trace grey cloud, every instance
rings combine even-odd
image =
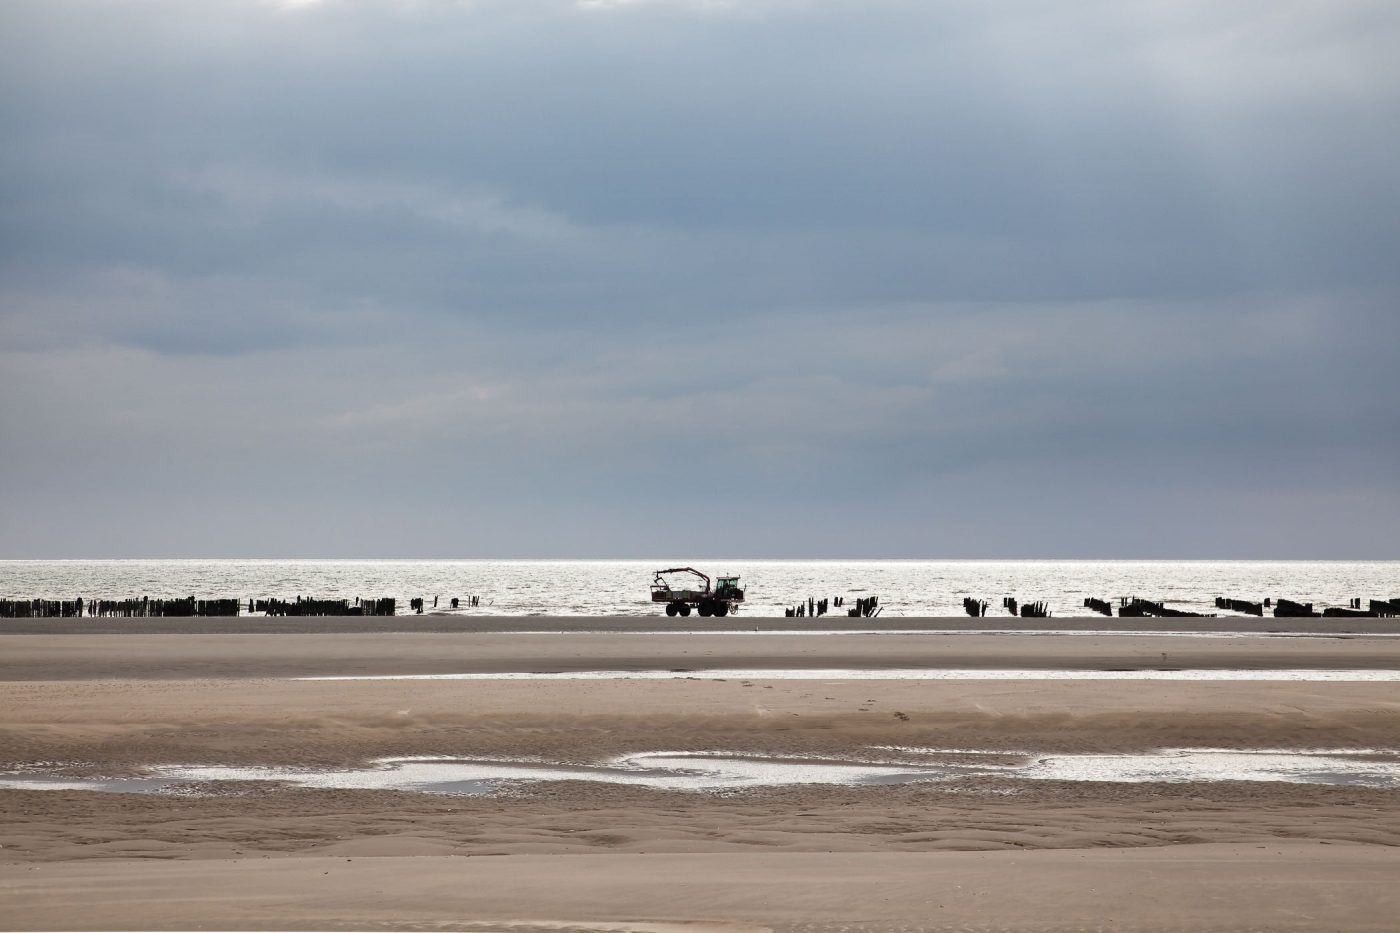
[[[50,517],[89,516],[91,553],[293,553],[327,553],[315,529],[335,529],[336,554],[645,554],[649,549],[774,554],[1384,554],[1397,513],[1397,332],[1400,124],[1399,13],[1391,3],[1086,3],[1074,7],[895,2],[477,3],[12,0],[0,13],[0,430],[22,442],[0,470],[13,532],[0,533],[0,554],[67,553]],[[657,524],[658,504],[680,494],[715,511],[690,528]],[[203,531],[171,515],[220,517]]]

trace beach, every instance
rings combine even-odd
[[[997,772],[941,781],[863,785],[807,783],[697,793],[587,780],[534,780],[471,796],[222,781],[151,794],[1,789],[0,924],[9,929],[111,928],[676,929],[1392,929],[1400,854],[1400,790],[1371,786],[1273,781],[1138,782],[1022,779]],[[354,770],[378,759],[428,756],[591,765],[650,752],[727,753],[779,761],[869,759],[883,749],[963,750],[969,755],[1123,755],[1167,749],[1400,749],[1400,690],[1393,681],[1214,680],[1237,671],[1383,672],[1400,670],[1400,640],[1382,619],[1316,636],[1320,620],[1263,620],[1274,635],[1229,620],[1148,621],[1129,634],[1011,634],[994,619],[809,620],[807,630],[854,628],[879,634],[772,632],[774,620],[724,621],[731,630],[664,633],[665,620],[537,619],[472,623],[431,617],[379,620],[276,620],[105,620],[0,626],[0,770],[119,780],[165,764]],[[1036,679],[1041,672],[1197,673],[1197,680]],[[963,671],[956,680],[860,678],[878,671]],[[1055,632],[1119,622],[1052,619]],[[484,675],[487,679],[328,679],[423,676]]]
[[[0,517],[0,930],[424,931],[428,933],[1400,933],[1400,172],[1400,0],[1229,3],[863,2],[848,0],[0,0]]]

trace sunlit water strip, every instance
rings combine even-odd
[[[418,681],[423,680],[496,681],[689,680],[1064,680],[1248,681],[1400,682],[1400,670],[1220,669],[1140,670],[982,669],[860,669],[816,668],[808,669],[738,669],[528,672],[486,672],[384,675],[342,675],[291,678],[302,681]]]
[[[412,596],[446,607],[453,597],[479,597],[479,605],[462,615],[658,616],[659,608],[648,597],[654,569],[690,565],[710,575],[739,574],[747,594],[742,617],[784,618],[784,609],[808,598],[845,596],[849,606],[860,596],[878,595],[883,616],[962,616],[964,596],[990,601],[989,617],[1000,615],[1001,597],[1046,601],[1056,617],[1085,616],[1084,598],[1144,597],[1193,611],[1216,613],[1215,596],[1254,600],[1278,596],[1325,606],[1347,606],[1351,598],[1400,598],[1400,561],[1377,561],[825,560],[684,559],[672,557],[628,561],[496,560],[244,560],[0,561],[0,597],[49,599],[157,597],[251,598],[309,596],[320,598],[395,597],[404,613]]]

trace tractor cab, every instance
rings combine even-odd
[[[715,596],[721,599],[742,600],[744,595],[743,590],[739,587],[739,576],[717,577]]]

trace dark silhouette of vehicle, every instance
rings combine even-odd
[[[744,599],[744,591],[739,587],[739,576],[721,576],[712,590],[710,577],[691,567],[680,567],[655,571],[651,590],[651,600],[655,603],[664,603],[667,616],[690,616],[693,607],[701,616],[723,617],[738,611]],[[669,577],[678,574],[691,574],[702,582],[699,588],[686,588],[677,581],[673,584]]]

